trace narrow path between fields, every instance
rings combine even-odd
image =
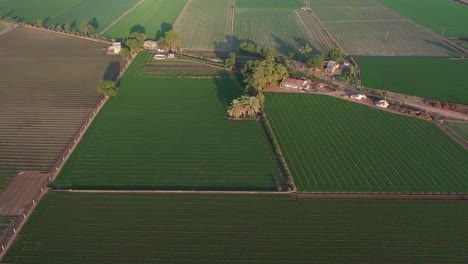
[[[122,19],[125,17],[132,11],[142,3],[146,0],[142,0],[140,1],[128,10],[123,14],[116,20],[113,22],[102,31],[99,33],[99,37],[100,36],[110,29],[113,26],[117,23]]]
[[[234,28],[235,16],[235,12],[236,0],[231,0],[231,7],[232,11],[231,18],[231,29],[230,52],[233,52],[234,48]]]
[[[78,0],[78,1],[74,3],[70,6],[66,8],[60,12],[50,18],[51,19],[53,19],[57,17],[71,9],[75,6],[81,2],[82,2],[82,0]]]

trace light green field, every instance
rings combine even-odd
[[[231,263],[273,263],[280,264],[305,263],[468,263],[466,251],[468,247],[468,203],[464,201],[410,201],[346,200],[294,200],[290,195],[246,195],[238,194],[224,195],[202,194],[102,194],[52,193],[45,197],[28,221],[4,259],[2,263],[56,264],[68,263],[95,264],[204,263],[210,264]]]
[[[428,121],[390,113],[367,106],[331,97],[318,95],[284,94],[266,93],[266,113],[299,191],[324,192],[392,193],[468,193],[468,151],[451,138],[435,125]]]
[[[338,8],[347,7],[380,7],[379,3],[375,0],[308,0],[312,8],[323,7],[334,7]]]
[[[454,131],[454,132],[460,136],[465,139],[466,142],[468,142],[468,122],[444,122],[444,124]]]
[[[468,72],[468,61],[464,60],[457,60],[426,58],[355,58],[360,67],[363,85],[373,88],[438,100],[459,103],[468,104],[468,97],[466,72]]]
[[[393,9],[403,15],[411,19],[432,30],[438,34],[442,34],[446,37],[468,37],[468,9],[467,7],[448,0],[377,0],[381,3]]]
[[[90,22],[96,30],[92,33],[99,33],[138,2],[138,0],[82,0],[71,8],[53,17],[46,21],[45,25],[60,25],[67,24],[71,25],[74,30],[78,31],[79,27],[82,22]]]
[[[173,25],[179,14],[186,4],[187,0],[146,0],[102,35],[112,38],[122,38],[128,35],[132,31],[144,31],[148,39],[154,39],[156,40],[173,27]]]
[[[257,8],[253,9],[236,8],[235,23],[235,33],[236,39],[234,47],[238,48],[240,43],[244,41],[252,41],[262,47],[269,47],[275,49],[279,52],[286,55],[290,52],[298,53],[298,48],[306,43],[311,42],[311,40],[303,26],[298,20],[294,11],[289,9],[261,9]]]
[[[280,174],[274,154],[260,122],[254,121],[235,121],[225,120],[228,103],[243,91],[242,83],[234,77],[192,79],[188,78],[164,79],[144,78],[139,76],[139,72],[151,54],[142,52],[120,83],[120,93],[106,104],[92,124],[58,177],[56,184],[59,188],[88,189],[163,189],[208,190],[276,190],[275,181],[280,182]]]
[[[304,1],[302,0],[236,0],[236,8],[243,8],[256,9],[254,8],[263,9],[297,9],[305,6]]]
[[[176,21],[175,26],[176,31],[180,32],[183,41],[182,46],[188,48],[205,50],[230,51],[231,47],[231,36],[232,14],[231,0],[190,0],[187,4]]]
[[[50,19],[58,15],[62,12],[70,8],[75,4],[81,1],[79,0],[13,0],[0,0],[0,12],[2,13],[2,17],[5,17],[22,21],[29,23],[35,24],[38,19],[46,20],[47,18]]]

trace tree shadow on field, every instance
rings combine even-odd
[[[146,28],[140,24],[137,24],[131,27],[129,33],[130,31],[130,35],[131,34],[136,32],[146,34]]]
[[[77,24],[76,20],[73,20],[70,25],[70,27],[72,30],[76,29]]]
[[[161,39],[160,38],[165,36],[166,32],[167,32],[173,29],[173,25],[167,22],[163,22],[157,32],[156,31],[155,40]]]
[[[96,17],[93,17],[89,22],[89,23],[95,30],[99,28],[99,24]]]
[[[111,61],[108,65],[103,75],[102,79],[106,80],[106,81],[110,80],[114,80],[117,76],[120,71],[121,67],[120,61]]]
[[[425,42],[437,47],[442,48],[447,51],[448,54],[447,57],[451,56],[455,56],[457,57],[462,55],[463,53],[463,52],[452,47],[445,43],[431,40],[427,39],[424,39]]]
[[[238,97],[244,93],[244,89],[242,80],[240,75],[230,72],[221,72],[218,77],[213,79],[215,83],[216,89],[217,98],[226,109],[230,104],[233,99]]]

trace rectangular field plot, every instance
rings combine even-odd
[[[455,56],[459,55],[459,51],[452,48],[445,43],[431,32],[409,21],[395,21],[391,22],[383,21],[361,22],[351,22],[324,22],[325,25],[345,50],[348,54],[358,56],[429,56],[433,57],[438,56],[442,57]]]
[[[4,17],[21,21],[34,24],[36,23],[38,19],[44,20],[52,18],[64,12],[75,5],[82,0],[24,0],[20,1],[16,0],[0,0],[0,12],[2,13],[2,17]]]
[[[180,77],[201,77],[212,76],[217,77],[224,74],[230,74],[225,69],[218,67],[212,66],[207,64],[195,63],[191,61],[185,60],[167,60],[163,61],[156,61],[149,63],[144,68],[140,76],[148,78],[157,78]]]
[[[159,39],[159,37],[163,36],[166,31],[170,30],[188,0],[146,0],[108,30],[102,35],[112,38],[122,38],[128,35],[132,32],[137,31],[145,33],[148,39]]]
[[[453,1],[429,0],[377,0],[381,3],[409,18],[432,30],[438,34],[442,34],[447,37],[468,37],[468,8]]]
[[[207,78],[197,79],[185,78],[169,79],[131,78],[135,71],[131,69],[121,81],[121,88],[117,97],[111,99],[100,112],[60,174],[56,183],[59,188],[88,189],[188,189],[228,190],[276,190],[275,181],[280,181],[278,167],[270,144],[260,123],[256,121],[233,121],[225,120],[228,103],[240,94],[243,88],[241,83],[235,78]],[[138,67],[142,61],[136,61],[131,68]]]
[[[166,263],[276,263],[280,264],[301,263],[467,263],[468,202],[464,201],[387,201],[365,200],[294,200],[288,195],[258,195],[117,194],[49,193],[42,201],[1,263],[54,264],[58,263],[103,264]]]
[[[232,20],[232,0],[190,0],[187,4],[177,19],[175,26],[176,31],[180,33],[183,40],[183,47],[194,49],[227,51],[231,50]]]
[[[298,47],[308,42],[317,49],[316,45],[308,35],[303,23],[298,18],[294,10],[278,9],[252,9],[236,8],[235,25],[235,32],[236,40],[234,46],[237,50],[241,41],[252,41],[262,47],[269,47],[274,49],[283,54],[287,54],[291,52],[297,53]]]
[[[468,193],[468,152],[436,126],[428,121],[390,113],[340,99],[317,95],[273,94],[267,93],[266,98],[266,112],[299,191],[322,192],[402,193]]]
[[[93,26],[95,30],[92,34],[98,33],[105,29],[109,25],[116,20],[128,10],[136,4],[139,0],[81,0],[71,8],[47,20],[45,25],[60,25],[67,24],[71,25],[73,30],[79,31],[79,27],[82,22],[90,22]]]
[[[264,9],[298,9],[305,6],[304,1],[302,0],[237,0],[235,1],[236,5],[236,8],[247,8],[251,9],[255,8]]]
[[[96,86],[100,79],[114,77],[119,67],[118,58],[105,57],[106,44],[83,40],[40,30],[24,28],[18,28],[0,37],[0,113],[0,168],[47,171],[56,160],[87,117],[89,112],[100,98],[96,91]]]
[[[444,59],[422,58],[355,58],[361,70],[363,85],[377,89],[418,96],[443,101],[468,104],[468,95],[466,79],[466,74],[468,71],[468,61]]]

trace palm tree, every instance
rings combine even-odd
[[[260,106],[260,102],[256,97],[246,96],[248,95],[244,95],[234,100],[233,100],[231,104],[228,108],[228,113],[229,117],[236,118],[248,117],[252,118],[256,116],[260,111],[261,107]]]
[[[228,113],[229,117],[238,118],[242,117],[244,110],[243,112],[243,107],[241,101],[237,99],[234,99],[231,103],[231,104],[228,108]]]
[[[313,49],[309,43],[306,43],[305,45],[299,48],[299,51],[306,56],[310,53],[311,53]]]

